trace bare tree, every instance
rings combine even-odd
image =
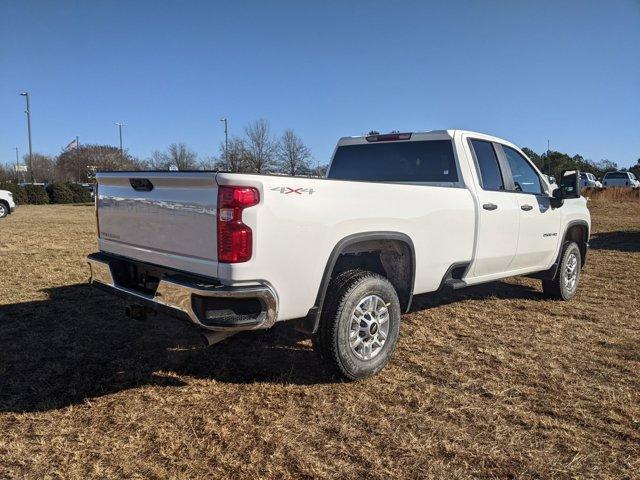
[[[0,182],[6,182],[15,180],[17,177],[16,172],[11,168],[16,166],[11,164],[8,164],[4,165],[0,165]]]
[[[327,177],[326,176],[329,167],[328,163],[324,165],[318,165],[316,169],[315,167],[312,171],[313,172],[313,176],[321,178]]]
[[[220,162],[218,158],[213,155],[209,156],[206,156],[198,162],[198,170],[217,170]]]
[[[197,155],[195,152],[188,148],[186,144],[182,143],[178,144],[174,143],[168,146],[168,155],[170,160],[173,165],[177,166],[179,170],[184,170],[195,169],[197,166]]]
[[[228,140],[228,147],[225,155],[225,144],[221,142],[220,149],[220,154],[219,161],[217,165],[218,169],[236,173],[241,172],[246,172],[251,171],[250,163],[248,159],[248,151],[246,141],[240,137],[234,136]]]
[[[151,156],[146,160],[147,166],[148,164],[149,169],[156,170],[168,170],[170,164],[169,159],[166,153],[158,150],[153,150]]]
[[[249,170],[254,173],[260,173],[267,172],[273,168],[275,158],[277,151],[277,142],[272,138],[268,121],[263,119],[259,119],[245,127],[246,141],[246,156]]]
[[[286,129],[280,140],[277,153],[278,165],[281,171],[286,173],[292,176],[299,175],[304,172],[308,172],[311,156],[310,149],[305,145],[300,137],[296,135],[292,129]]]
[[[90,181],[96,170],[100,171],[111,170],[138,170],[144,167],[140,161],[131,155],[125,150],[122,157],[119,148],[109,145],[85,144],[77,148],[65,150],[57,157],[55,170],[56,174],[56,180],[84,182]]]
[[[158,170],[168,170],[170,166],[175,166],[180,170],[187,170],[196,169],[198,165],[197,160],[197,154],[184,143],[171,143],[165,152],[157,151],[153,151],[150,158],[147,161],[151,168]]]
[[[32,157],[31,165],[33,170],[33,177],[36,182],[50,182],[56,180],[56,174],[55,172],[56,162],[54,158],[50,156],[34,152]],[[23,163],[29,166],[28,155],[23,155]]]

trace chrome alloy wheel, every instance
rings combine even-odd
[[[352,314],[349,335],[349,340],[350,348],[357,358],[364,360],[370,360],[378,355],[382,349],[388,336],[389,330],[389,315],[388,306],[382,298],[376,295],[368,295],[359,301]]]
[[[567,259],[564,272],[564,281],[565,287],[568,291],[572,292],[576,287],[577,282],[578,278],[578,272],[579,268],[577,255],[575,253],[571,253]]]

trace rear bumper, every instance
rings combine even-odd
[[[165,273],[160,279],[153,293],[141,291],[118,283],[115,279],[120,276],[117,270],[123,263],[127,266],[128,260],[97,252],[86,257],[91,269],[91,284],[120,297],[169,314],[178,318],[185,318],[201,328],[212,331],[237,331],[270,328],[277,320],[277,296],[271,287],[264,284],[232,287],[223,285],[214,281],[207,283],[199,279],[191,278],[177,272],[173,275]],[[250,314],[235,313],[234,304],[242,305],[247,302],[257,306]],[[139,266],[141,262],[129,262],[133,265]]]

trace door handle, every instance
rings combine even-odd
[[[486,203],[484,204],[483,205],[483,209],[493,211],[491,210],[495,210],[499,207],[495,204],[491,203]]]
[[[529,211],[533,209],[534,208],[530,205],[526,204],[524,205],[522,205],[521,208],[523,211]]]

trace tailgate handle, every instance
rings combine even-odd
[[[152,183],[148,179],[144,178],[130,178],[129,181],[134,190],[139,191],[152,191],[154,187]]]

